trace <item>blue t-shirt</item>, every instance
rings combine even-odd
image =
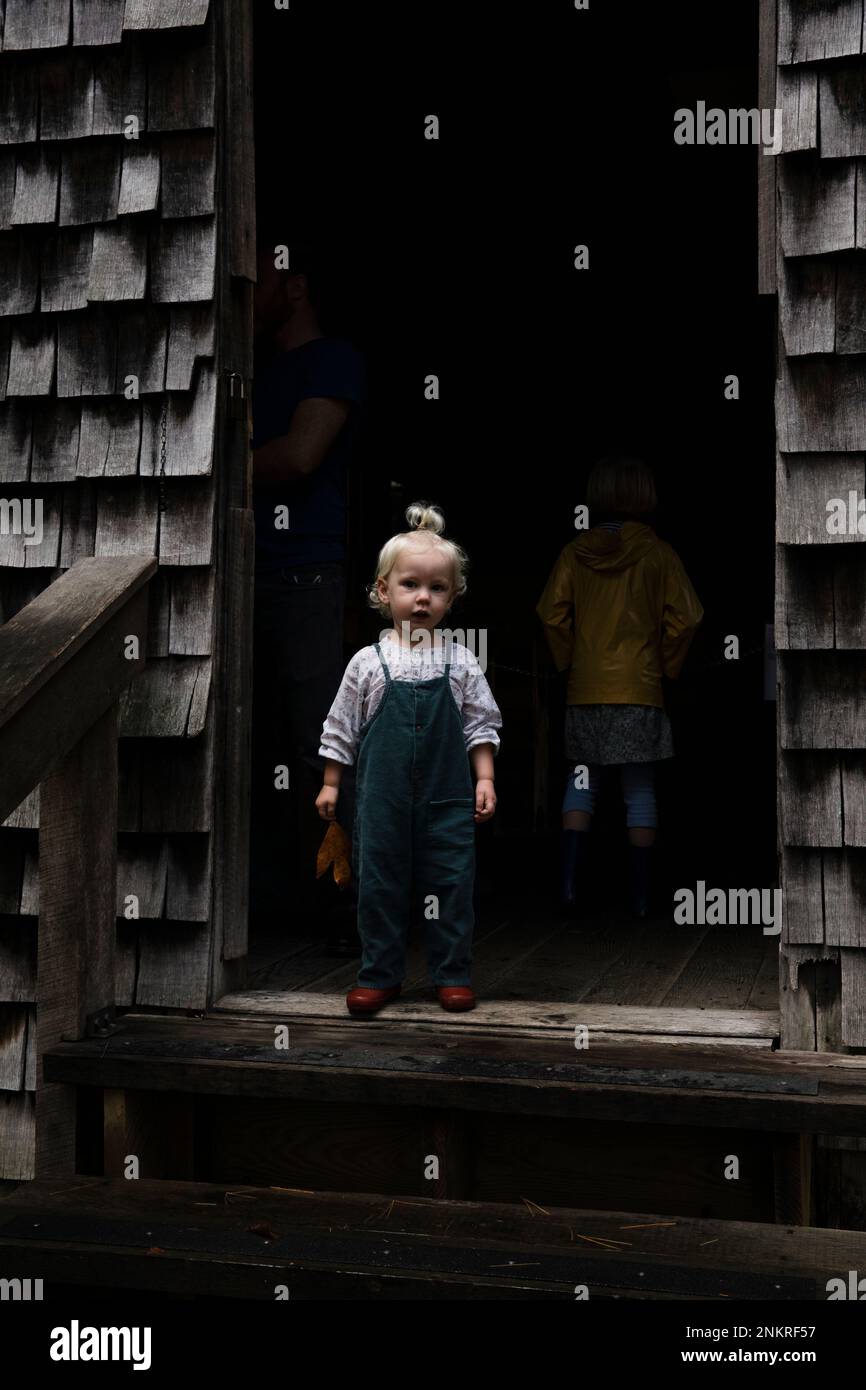
[[[330,397],[352,402],[355,406],[320,466],[304,479],[275,484],[253,481],[253,500],[256,534],[256,569],[265,570],[345,560],[346,504],[346,475],[352,453],[357,423],[357,406],[366,400],[367,388],[365,359],[347,339],[323,336],[286,352],[267,347],[257,356],[253,386],[253,449],[287,433],[298,402],[313,397]],[[281,505],[289,508],[289,529],[276,529],[274,508]]]

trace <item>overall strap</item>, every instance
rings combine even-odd
[[[386,685],[390,683],[392,678],[388,666],[383,657],[379,642],[375,642],[375,649],[380,661],[385,677]]]

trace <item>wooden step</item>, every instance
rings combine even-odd
[[[866,1133],[866,1058],[820,1053],[795,1053],[720,1046],[682,1046],[673,1053],[667,1046],[632,1042],[595,1044],[578,1051],[570,1038],[505,1037],[479,1031],[458,1033],[440,1025],[342,1021],[333,1024],[289,1022],[287,1049],[275,1047],[276,1017],[268,1021],[127,1014],[112,1037],[59,1043],[44,1053],[44,1080],[84,1086],[199,1094],[426,1107],[568,1118],[843,1135]]]
[[[585,1026],[594,1040],[664,1042],[674,1045],[702,1043],[771,1048],[779,1038],[779,1010],[638,1006],[586,1003],[582,1000],[557,999],[544,1001],[536,996],[544,992],[527,981],[525,986],[536,990],[532,998],[482,997],[472,1011],[443,1019],[442,1009],[430,988],[410,987],[389,1005],[381,1020],[391,1024],[422,1023],[447,1027],[449,1032],[488,1033],[506,1037],[573,1038],[576,1023]],[[311,1022],[346,1022],[345,992],[355,980],[356,964],[332,972],[340,987],[325,989],[323,980],[315,990],[263,989],[223,995],[213,1006],[212,1015],[231,1015],[251,1019],[258,1017]]]
[[[131,1289],[273,1301],[283,1285],[291,1298],[464,1299],[573,1298],[584,1284],[590,1297],[674,1300],[735,1299],[766,1301],[827,1300],[827,1281],[866,1268],[866,1233],[616,1212],[494,1203],[382,1198],[378,1196],[164,1181],[115,1181],[75,1174],[62,1184],[57,1179],[34,1181],[0,1197],[0,1262],[7,1273],[53,1285]]]

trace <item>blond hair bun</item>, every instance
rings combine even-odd
[[[423,502],[415,502],[408,506],[405,513],[406,519],[412,529],[430,531],[438,535],[444,531],[445,525],[444,515],[440,509],[434,505]]]

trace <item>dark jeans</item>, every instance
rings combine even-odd
[[[315,800],[322,785],[325,763],[318,753],[323,725],[343,676],[344,567],[336,562],[255,574],[252,756],[251,865],[250,903],[253,913],[285,912],[287,923],[297,922],[297,914],[322,903],[324,880],[317,886],[315,877],[316,853],[328,828],[315,809]],[[344,769],[337,812],[337,820],[351,834],[354,799],[354,768]],[[275,766],[289,767],[289,790],[275,789]]]

